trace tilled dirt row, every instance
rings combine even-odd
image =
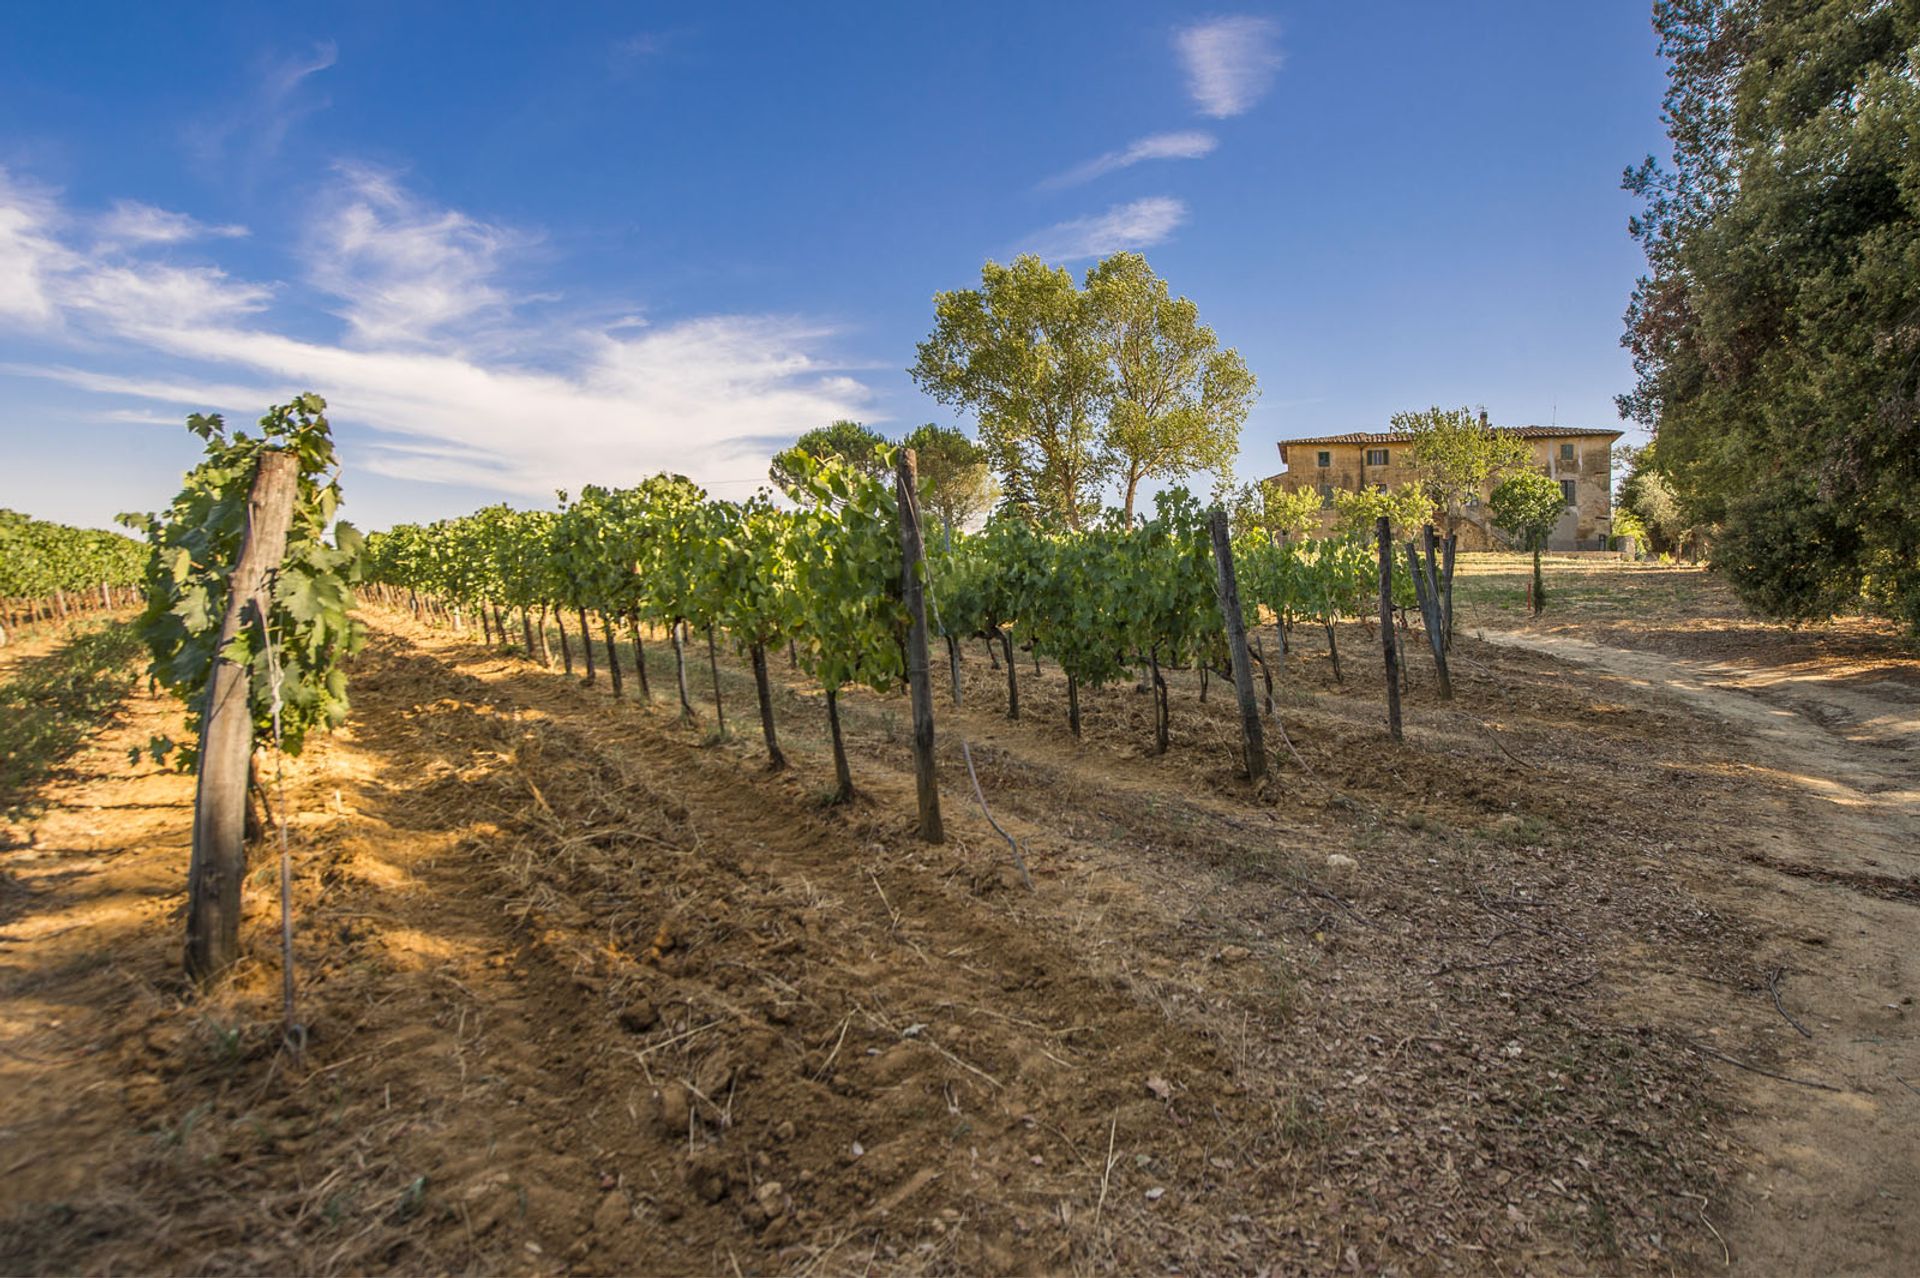
[[[292,767],[305,1061],[281,1051],[270,865],[252,881],[246,966],[215,998],[191,1000],[170,974],[177,923],[156,910],[134,927],[67,938],[106,952],[131,1013],[112,1022],[102,981],[28,963],[43,1015],[89,1048],[68,1079],[104,1100],[100,1145],[9,1203],[0,1257],[18,1269],[939,1272],[1087,1269],[1298,1272],[1662,1268],[1718,1254],[1700,1209],[1732,1154],[1711,1125],[1710,1080],[1655,1026],[1618,1014],[1611,992],[1637,970],[1703,965],[1742,980],[1743,939],[1676,885],[1623,796],[1563,821],[1564,787],[1650,733],[1709,767],[1683,720],[1639,706],[1593,702],[1574,759],[1554,760],[1558,676],[1524,668],[1511,689],[1462,678],[1461,710],[1414,709],[1415,746],[1383,758],[1370,708],[1351,697],[1293,699],[1294,772],[1258,795],[1234,778],[1210,708],[1181,703],[1175,756],[1148,760],[1129,751],[1146,709],[1126,688],[1087,692],[1089,741],[1053,727],[1058,675],[1022,689],[1037,720],[1008,725],[993,708],[994,673],[970,661],[966,710],[941,709],[951,841],[932,849],[916,840],[898,699],[850,698],[849,726],[863,802],[824,808],[817,700],[795,679],[780,706],[794,769],[768,776],[751,749],[465,640],[379,615],[375,641],[354,672],[355,720]],[[959,737],[970,737],[995,811],[1026,846],[1039,890],[1029,895],[960,787]],[[140,819],[143,874],[183,871],[189,785]],[[1463,714],[1498,720],[1511,749],[1544,761],[1532,776],[1486,742],[1439,750]],[[1628,787],[1689,784],[1665,762],[1620,779]],[[98,752],[93,790],[110,783],[111,739]],[[724,670],[739,719],[745,672]]]

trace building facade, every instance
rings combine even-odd
[[[1495,427],[1500,433],[1516,435],[1531,444],[1535,466],[1561,484],[1567,503],[1560,523],[1549,538],[1548,550],[1606,550],[1611,532],[1611,450],[1622,432],[1575,427]],[[1411,437],[1405,434],[1356,432],[1281,441],[1279,449],[1284,471],[1268,480],[1287,491],[1310,490],[1320,493],[1330,525],[1333,492],[1397,487],[1420,477],[1412,466]],[[1466,511],[1457,531],[1461,550],[1502,549],[1511,545],[1507,537],[1489,525],[1484,494]]]

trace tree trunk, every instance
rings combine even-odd
[[[951,690],[953,703],[956,707],[962,705],[961,662],[959,644],[956,636],[950,634],[945,637],[948,650],[951,680]]]
[[[1532,613],[1537,616],[1544,608],[1544,588],[1540,547],[1536,544],[1533,550],[1532,570],[1533,574]]]
[[[1069,723],[1071,733],[1077,738],[1081,737],[1081,720],[1077,680],[1072,673],[1068,673],[1067,680]]]
[[[1333,673],[1337,684],[1343,682],[1335,629],[1333,620],[1329,617],[1323,620],[1323,625],[1328,641]]]
[[[565,675],[571,676],[573,671],[573,659],[569,637],[564,625],[564,610],[556,607],[554,611],[554,618],[559,633],[560,643]]]
[[[924,550],[918,505],[917,462],[915,450],[906,447],[898,453],[895,466],[896,503],[902,554],[902,595],[909,617],[906,664],[911,708],[919,835],[924,841],[934,844],[944,843],[944,830],[938,795],[927,617],[923,581],[925,573]]]
[[[684,645],[684,623],[675,618],[670,624],[670,632],[673,648],[677,684],[682,723],[691,722],[697,718],[690,701],[686,675]]]
[[[534,660],[535,654],[531,617],[529,609],[523,606],[521,610],[522,614],[522,628],[525,654],[528,660]]]
[[[540,659],[543,667],[550,670],[553,664],[553,653],[547,625],[549,606],[543,603],[537,625]]]
[[[1263,640],[1256,638],[1254,642],[1254,651],[1258,659],[1264,684],[1265,702],[1265,713],[1271,716],[1274,712],[1273,687],[1273,672],[1265,653]]]
[[[714,625],[710,624],[706,627],[708,642],[712,683],[717,720],[717,732],[720,739],[724,740],[726,736],[726,729],[717,659],[717,645]]]
[[[778,744],[775,724],[765,648],[756,641],[750,650],[764,740],[768,756],[769,771],[778,771],[787,767],[787,761]]]
[[[635,650],[635,667],[643,700],[651,705],[652,699],[649,675],[644,650],[641,621],[637,615],[630,618],[630,628]]]
[[[1207,703],[1209,680],[1208,664],[1202,659],[1197,661],[1199,680],[1199,702],[1203,705]]]
[[[602,617],[605,642],[607,653],[607,662],[613,696],[617,699],[623,698],[623,674],[618,660],[616,634],[612,616],[603,613]]]
[[[1013,656],[1011,631],[1004,629],[999,632],[1005,657],[1005,665],[1008,687],[1008,703],[1007,718],[1018,721],[1019,711],[1017,672]]]
[[[1168,701],[1168,690],[1157,660],[1157,647],[1149,648],[1149,668],[1155,696],[1155,754],[1165,754],[1170,747],[1170,709]]]
[[[1211,542],[1217,568],[1216,585],[1225,627],[1234,685],[1242,720],[1246,769],[1250,781],[1258,783],[1266,773],[1266,754],[1247,644],[1245,624],[1231,551],[1229,528],[1224,510],[1216,507],[1210,519]]]
[[[488,617],[486,605],[482,603],[476,607],[483,629],[483,640],[486,646],[491,647],[493,642],[492,628]]]
[[[1450,701],[1452,693],[1446,655],[1438,592],[1437,573],[1432,559],[1433,543],[1431,527],[1427,531],[1427,559],[1423,562],[1413,543],[1409,542],[1406,548],[1409,565],[1413,576],[1417,601],[1423,620],[1423,626],[1435,663],[1440,699]]]
[[[849,802],[855,795],[846,757],[837,705],[837,689],[828,689],[825,695],[834,761],[837,788],[833,800],[836,804]]]
[[[1001,668],[993,637],[982,636],[982,640],[988,651],[991,669],[997,673]],[[996,638],[998,634],[997,627],[995,633]]]
[[[596,664],[587,609],[581,607],[579,613],[584,659],[584,685],[593,686],[596,681]]]
[[[1381,515],[1376,524],[1379,565],[1379,592],[1387,707],[1390,734],[1396,742],[1402,740],[1398,648],[1393,628],[1392,575],[1393,554],[1389,518]]]
[[[270,449],[261,453],[248,499],[247,525],[229,582],[227,602],[209,676],[201,724],[186,930],[186,968],[191,977],[204,983],[237,960],[242,884],[245,868],[244,827],[253,746],[250,667],[225,655],[251,614],[263,624],[266,593],[283,557],[298,484],[298,460],[293,453]]]

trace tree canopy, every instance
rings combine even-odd
[[[986,450],[958,429],[927,423],[910,432],[902,442],[915,452],[922,505],[948,534],[961,530],[987,514],[998,494],[988,463]]]
[[[1529,463],[1532,453],[1525,440],[1513,433],[1494,430],[1483,416],[1466,408],[1444,409],[1437,406],[1423,410],[1397,413],[1390,419],[1393,430],[1410,435],[1413,467],[1420,473],[1420,486],[1450,534],[1456,531],[1466,509],[1488,492],[1489,486],[1506,474]]]
[[[1626,174],[1625,185],[1646,203],[1631,225],[1649,260],[1625,318],[1638,381],[1620,408],[1655,432],[1655,465],[1688,523],[1718,525],[1712,559],[1751,602],[1779,616],[1816,617],[1865,602],[1920,625],[1920,299],[1920,90],[1912,53],[1920,44],[1920,7],[1855,0],[1658,0],[1653,17],[1670,70],[1665,107],[1674,154],[1670,167],[1650,159]]]
[[[848,420],[838,420],[825,427],[811,429],[800,435],[795,444],[775,455],[769,469],[769,479],[793,500],[800,501],[805,490],[805,470],[799,459],[801,454],[822,462],[837,458],[863,474],[878,477],[881,473],[875,450],[888,442],[884,437],[860,423]]]
[[[1139,253],[1121,252],[1103,260],[1087,274],[1086,288],[1095,322],[1100,326],[1112,368],[1112,389],[1102,441],[1120,485],[1125,519],[1132,524],[1140,483],[1150,479],[1177,479],[1200,470],[1228,476],[1238,452],[1241,428],[1257,394],[1255,379],[1236,349],[1222,349],[1213,330],[1199,321],[1197,306],[1187,298],[1176,298]]]
[[[1139,254],[1119,253],[1089,269],[1082,288],[1068,271],[1024,254],[1008,265],[986,262],[979,287],[936,294],[934,331],[919,347],[910,374],[929,396],[970,411],[978,421],[980,442],[1004,492],[1003,505],[1031,520],[1080,529],[1100,510],[1105,486],[1118,480],[1127,517],[1131,522],[1140,485],[1147,480],[1173,480],[1203,469],[1226,475],[1238,450],[1240,430],[1257,391],[1239,353],[1221,346],[1190,300],[1176,297]]]

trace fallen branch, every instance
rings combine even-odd
[[[963,737],[961,744],[963,753],[976,799],[989,823],[1008,843],[1014,860],[1026,887],[1031,892],[1036,890],[1024,859],[1016,841],[993,817],[984,798],[971,757],[969,745]]]
[[[1679,1041],[1685,1046],[1697,1053],[1754,1073],[1792,1084],[1825,1091],[1843,1094],[1849,1089],[1820,1081],[1796,1078],[1758,1066],[1681,1037]]]
[[[1789,1013],[1783,1004],[1779,990],[1779,984],[1784,974],[1784,967],[1776,967],[1769,978],[1768,988],[1773,1004],[1782,1017],[1805,1038],[1813,1038],[1812,1032]]]

